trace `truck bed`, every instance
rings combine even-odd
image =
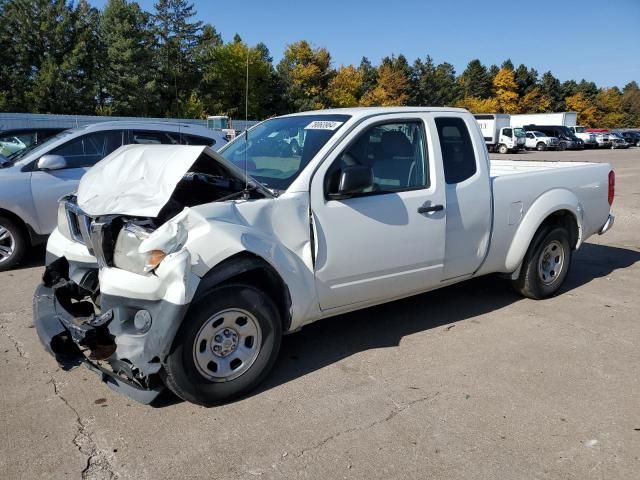
[[[576,198],[579,208],[581,234],[584,239],[598,231],[606,222],[610,207],[607,200],[608,190],[608,174],[611,167],[607,163],[537,161],[490,160],[490,175],[493,198],[494,223],[489,254],[480,273],[512,271],[515,266],[504,263],[505,257],[516,234],[532,207],[536,205],[536,215],[543,218],[564,205],[574,205]]]

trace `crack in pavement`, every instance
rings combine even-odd
[[[23,343],[18,340],[10,333],[5,325],[0,323],[0,328],[4,333],[5,335],[12,343],[19,356],[29,362],[29,356],[25,350]]]
[[[77,447],[80,452],[88,457],[86,465],[81,474],[82,479],[116,480],[121,477],[114,470],[109,458],[105,452],[99,449],[88,430],[88,425],[81,417],[78,412],[59,391],[59,385],[55,379],[51,378],[50,382],[53,386],[55,395],[74,413],[77,425],[77,433],[73,440],[73,444]]]
[[[388,415],[382,419],[378,420],[362,427],[354,427],[338,432],[327,437],[321,441],[310,447],[303,448],[298,454],[292,457],[298,459],[307,453],[321,448],[331,441],[345,434],[367,430],[391,420],[398,415],[415,405],[432,399],[439,395],[437,391],[434,395],[421,397],[415,400],[411,401],[400,407],[394,402],[394,407]]]

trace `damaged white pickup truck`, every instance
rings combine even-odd
[[[125,145],[86,173],[75,196],[66,197],[60,202],[58,226],[48,242],[46,271],[34,299],[34,322],[44,347],[64,365],[84,363],[112,387],[142,402],[151,403],[165,386],[187,401],[207,405],[224,402],[246,393],[263,379],[275,362],[283,333],[292,332],[313,321],[438,288],[489,273],[502,272],[524,296],[541,299],[556,293],[567,276],[573,251],[589,236],[607,231],[613,224],[614,173],[608,164],[489,161],[485,143],[474,117],[465,110],[436,108],[377,108],[318,111],[275,118],[261,123],[217,153],[205,147]]]

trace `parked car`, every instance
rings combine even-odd
[[[628,143],[633,146],[640,147],[640,132],[636,131],[623,131],[625,132],[620,132],[620,133],[626,141]]]
[[[586,131],[586,128],[583,126],[568,126],[568,129],[578,138],[582,140],[586,148],[596,148],[598,145],[594,134]]]
[[[616,132],[609,132],[609,139],[611,143],[611,149],[627,149],[632,145],[629,143],[627,143],[626,139],[620,134]]]
[[[526,143],[525,145],[527,149],[535,149],[539,151],[543,151],[548,149],[552,149],[554,150],[558,148],[560,143],[557,137],[549,137],[543,133],[538,131],[530,131],[526,133]]]
[[[111,387],[142,402],[152,402],[165,386],[186,400],[208,406],[241,396],[261,382],[275,363],[283,333],[293,332],[313,321],[435,289],[495,271],[507,275],[522,295],[539,300],[557,293],[568,273],[573,251],[593,234],[606,232],[613,224],[614,173],[607,163],[490,161],[481,130],[472,115],[464,109],[392,107],[316,111],[269,119],[217,151],[203,147],[132,145],[120,149],[90,170],[82,179],[76,196],[68,196],[59,205],[59,225],[48,241],[46,274],[34,297],[34,324],[45,348],[60,359],[88,364]],[[267,157],[253,146],[293,129],[306,131],[299,156],[282,148]]]
[[[10,158],[13,155],[25,149],[39,144],[63,130],[63,128],[54,128],[42,127],[40,128],[23,128],[0,131],[0,155]]]
[[[573,135],[573,133],[566,127],[561,125],[557,126],[541,125],[526,125],[524,127],[525,131],[538,131],[550,137],[556,137],[559,141],[558,150],[574,149],[584,149],[584,142]]]
[[[63,131],[41,144],[32,146],[13,155],[8,162],[0,163],[0,271],[8,269],[17,263],[30,245],[41,243],[55,227],[57,218],[57,205],[59,198],[76,190],[81,177],[88,168],[124,144],[181,144],[214,146],[218,148],[227,142],[221,133],[198,126],[178,124],[115,121],[99,123]]]

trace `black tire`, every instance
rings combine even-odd
[[[498,148],[498,153],[503,154],[507,154],[508,152],[508,147],[507,149],[506,145],[501,144]]]
[[[28,247],[27,240],[27,236],[23,228],[14,221],[8,218],[0,216],[0,235],[2,238],[0,241],[0,271],[8,270],[21,261]]]
[[[562,142],[560,142],[558,146],[558,148],[560,151],[564,151],[568,148],[567,147],[566,143]]]
[[[543,227],[535,235],[525,256],[518,278],[511,283],[517,292],[526,297],[539,300],[553,296],[562,285],[570,269],[572,254],[569,235],[564,227]],[[556,259],[562,254],[562,263],[559,271],[547,276],[545,281],[539,270],[540,264],[544,265],[544,258],[541,262],[541,257],[547,254],[556,255]],[[563,251],[549,250],[554,247]]]
[[[241,284],[230,284],[215,289],[192,305],[177,334],[164,366],[163,379],[168,388],[181,398],[187,401],[205,406],[213,406],[239,397],[256,387],[266,376],[274,364],[280,348],[282,333],[282,325],[278,309],[272,300],[263,292],[252,286]],[[257,355],[246,371],[239,376],[228,380],[211,381],[200,373],[194,359],[194,345],[203,326],[217,313],[232,308],[241,309],[253,315],[259,326],[261,333],[260,346]]]
[[[536,149],[538,151],[545,151],[547,148],[546,144],[543,142],[539,142],[538,144],[537,142]]]

